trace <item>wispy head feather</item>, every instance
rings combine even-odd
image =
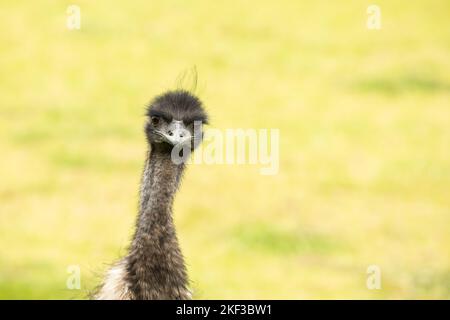
[[[177,90],[182,91],[187,91],[196,94],[198,81],[198,74],[195,64],[193,67],[187,70],[186,70],[179,74],[176,80],[176,86]]]

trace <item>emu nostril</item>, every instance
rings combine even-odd
[[[173,134],[173,132],[172,131],[168,131],[169,136],[172,136]]]

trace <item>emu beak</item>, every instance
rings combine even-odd
[[[166,141],[170,144],[174,146],[179,144],[183,144],[191,140],[191,134],[189,130],[185,127],[183,122],[181,121],[174,120],[168,125],[167,130],[163,135]]]

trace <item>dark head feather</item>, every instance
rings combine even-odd
[[[204,124],[208,124],[208,117],[201,102],[198,97],[187,91],[183,90],[176,90],[174,91],[169,91],[156,97],[149,105],[147,111],[147,116],[159,116],[164,118],[167,120],[182,120],[184,123],[189,124],[195,121],[200,121]]]

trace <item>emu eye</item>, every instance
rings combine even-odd
[[[160,121],[159,117],[155,116],[152,116],[151,119],[152,124],[154,125],[158,125]]]

